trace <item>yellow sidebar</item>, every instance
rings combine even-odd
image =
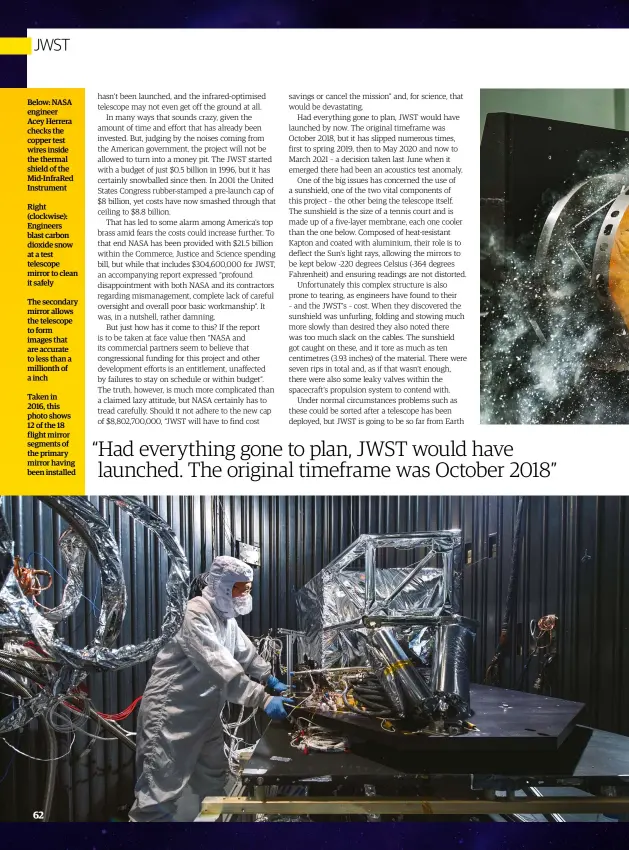
[[[3,402],[1,491],[6,494],[33,495],[37,493],[68,495],[84,493],[85,417],[85,394],[84,161],[84,90],[72,89],[0,89],[1,124],[0,145],[0,270],[3,326],[0,338]]]

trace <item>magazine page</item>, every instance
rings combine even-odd
[[[583,63],[592,48],[622,56],[624,31],[575,29],[564,42],[551,30],[419,29],[178,27],[51,28],[33,20],[25,37],[0,40],[0,52],[24,59],[24,80],[0,89],[4,191],[0,207],[6,328],[0,343],[11,407],[3,427],[5,458],[0,514],[0,816],[4,822],[239,823],[255,841],[257,823],[308,823],[323,842],[329,821],[362,823],[371,842],[382,824],[421,823],[436,842],[455,832],[433,831],[432,822],[452,820],[470,836],[530,822],[619,824],[629,814],[627,698],[627,503],[622,441],[628,417],[629,89],[616,89],[606,63]]]

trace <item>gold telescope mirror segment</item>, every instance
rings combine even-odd
[[[608,278],[609,293],[620,313],[627,327],[629,328],[629,206],[625,211],[616,231],[610,255]]]

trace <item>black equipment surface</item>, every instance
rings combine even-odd
[[[435,775],[452,778],[468,776],[521,777],[547,782],[550,778],[563,782],[629,780],[629,737],[569,723],[560,741],[551,735],[552,747],[544,735],[538,736],[546,741],[546,747],[535,749],[531,746],[534,739],[528,735],[517,735],[517,726],[525,722],[543,732],[553,727],[550,717],[546,715],[542,724],[533,711],[517,720],[516,707],[504,711],[505,717],[512,716],[503,722],[502,745],[487,749],[473,749],[459,746],[467,736],[455,736],[449,748],[447,738],[437,737],[429,749],[394,748],[375,741],[352,737],[349,752],[324,753],[312,752],[306,754],[290,745],[291,723],[271,724],[258,743],[243,773],[243,779],[261,784],[291,785],[306,782],[358,782],[369,783],[420,779]],[[477,711],[472,721],[480,726],[483,715],[486,728],[491,714],[489,703],[513,705],[512,696],[525,697],[539,702],[542,698],[518,692],[473,686],[472,703]],[[581,709],[581,703],[567,703],[575,712],[575,707]],[[484,698],[486,706],[478,705]],[[552,704],[564,701],[548,700]]]
[[[306,718],[341,735],[352,738],[362,738],[387,748],[421,751],[456,752],[485,752],[496,749],[540,751],[556,750],[574,727],[585,706],[580,703],[516,691],[479,685],[470,685],[472,713],[470,720],[479,730],[455,735],[393,733],[382,728],[381,719],[352,713],[314,712],[295,710],[292,714]]]
[[[581,726],[575,727],[558,751],[539,753],[520,751],[498,750],[487,753],[469,753],[407,752],[388,750],[365,743],[353,745],[350,752],[328,753],[311,752],[306,755],[290,745],[290,728],[288,724],[271,724],[257,744],[254,753],[243,772],[243,779],[255,779],[256,783],[287,785],[311,781],[342,782],[349,779],[371,784],[387,780],[417,779],[437,775],[450,777],[476,775],[500,777],[523,777],[536,779],[564,781],[594,779],[610,784],[619,779],[629,781],[629,737]]]

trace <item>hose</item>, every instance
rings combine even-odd
[[[58,664],[59,662],[54,659],[36,655],[37,654],[29,655],[21,655],[9,653],[3,650],[0,650],[0,658],[10,660],[33,663],[48,664]]]
[[[47,679],[36,673],[27,666],[3,657],[0,660],[0,668],[11,672],[19,676],[22,676],[30,679],[38,684],[43,685],[49,684]],[[28,696],[32,699],[32,694],[29,692]]]
[[[356,682],[353,687],[354,694],[358,701],[368,709],[377,712],[379,716],[393,716],[392,707],[385,691],[382,685],[376,676],[370,675]]]
[[[58,748],[56,736],[47,721],[41,717],[48,744],[48,756],[46,778],[43,806],[43,820],[47,822],[50,820],[53,799],[57,766]],[[4,671],[0,669],[0,678],[7,682],[19,693],[26,698],[30,699],[32,695],[28,689],[10,675]]]
[[[109,721],[103,718],[90,706],[89,711],[89,716],[93,719],[98,722],[108,731],[122,742],[129,749],[134,752],[136,751],[136,745],[125,733],[125,732]]]
[[[90,718],[99,723],[135,753],[136,746],[123,731],[109,721],[103,718],[90,706],[88,712]],[[34,672],[27,667],[0,657],[0,669],[8,670],[17,675],[26,677],[41,685],[48,685],[47,680]],[[66,701],[79,708],[82,701],[72,696],[67,696]],[[28,698],[32,698],[32,694],[27,692]]]
[[[342,698],[344,703],[348,710],[363,716],[374,716],[381,717],[386,715],[390,717],[391,713],[390,708],[359,696],[360,702],[369,707],[365,710],[352,705],[348,700],[347,695],[350,689],[356,691],[355,686],[347,685],[342,693]]]
[[[348,710],[352,712],[360,715],[375,716],[377,712],[362,710],[350,704],[347,698],[347,694],[350,689],[348,685],[345,689],[342,694],[342,698],[345,705]]]
[[[55,786],[55,781],[57,769],[58,747],[57,739],[55,733],[48,722],[45,718],[41,718],[48,741],[48,751],[50,760],[47,764],[47,772],[43,806],[44,821],[49,821],[51,812]]]

